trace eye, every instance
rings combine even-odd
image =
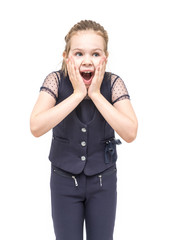
[[[76,51],[75,56],[79,56],[77,57],[82,56],[82,53],[81,52],[77,52]]]
[[[97,57],[101,55],[97,52],[96,52],[92,54],[94,55],[93,56]]]

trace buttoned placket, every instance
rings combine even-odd
[[[87,150],[86,152],[87,148],[87,128],[86,127],[82,127],[81,130],[81,137],[82,135],[81,139],[81,143],[80,141],[81,147],[81,153],[82,153],[81,157],[81,161],[86,161],[87,157],[86,154]]]

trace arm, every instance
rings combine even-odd
[[[88,90],[88,94],[96,106],[99,111],[112,128],[116,131],[119,136],[127,142],[129,143],[131,142],[136,138],[138,125],[137,119],[129,99],[125,99],[120,101],[115,102],[113,106],[100,92],[100,87],[102,82],[105,70],[107,59],[103,59],[100,62],[99,66],[96,71],[95,76],[92,81],[92,83],[90,86]]]
[[[75,109],[78,104],[82,101],[84,97],[83,95],[78,93],[74,93],[67,98],[63,101],[55,106],[55,100],[52,96],[45,92],[40,92],[38,99],[31,114],[30,121],[30,127],[32,134],[36,137],[38,137],[44,134],[54,127],[59,123],[71,112]]]
[[[129,99],[122,100],[117,102],[113,105],[107,101],[101,93],[95,93],[91,95],[91,98],[94,103],[99,111],[112,128],[116,131],[119,136],[127,142],[129,143],[133,141],[136,138],[138,125],[137,119]]]
[[[56,101],[55,100],[51,95],[46,92],[40,92],[38,99],[31,114],[30,121],[30,127],[32,134],[36,137],[38,137],[44,134],[53,128],[58,124],[77,107],[78,104],[83,100],[87,93],[87,90],[84,83],[83,82],[78,69],[74,66],[74,64],[72,60],[68,59],[67,63],[68,71],[72,85],[74,90],[72,94],[67,98],[66,99],[55,106]],[[54,79],[53,75],[51,75],[50,84]],[[55,81],[54,83],[49,85],[54,85]],[[46,83],[49,84],[48,82]]]

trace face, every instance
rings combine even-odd
[[[92,30],[87,30],[89,31],[80,31],[76,33],[78,34],[73,35],[71,39],[71,45],[68,57],[72,57],[74,61],[76,66],[79,70],[84,82],[87,87],[91,84],[96,69],[102,58],[106,57],[105,50],[104,52],[104,47],[105,43],[103,37],[102,37]]]

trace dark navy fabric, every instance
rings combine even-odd
[[[113,235],[116,211],[117,193],[117,175],[116,162],[117,158],[116,145],[121,142],[114,138],[114,131],[99,112],[91,99],[84,99],[68,116],[53,129],[53,136],[49,158],[51,162],[51,182],[50,180],[51,193],[52,215],[56,240],[83,240],[83,227],[85,222],[86,228],[86,240],[113,240]],[[73,88],[68,76],[66,78],[60,70],[61,78],[59,84],[57,104],[70,96],[73,92]],[[109,74],[105,73],[101,88],[102,95],[111,103],[111,82],[109,78]]]
[[[53,165],[63,170],[74,174],[78,174],[84,172],[86,176],[91,176],[95,174],[99,173],[105,170],[114,165],[117,159],[116,145],[117,143],[114,139],[114,131],[111,127],[105,120],[91,100],[84,99],[68,116],[55,127],[53,129],[53,136],[49,158]],[[73,93],[73,88],[68,76],[66,78],[60,70],[61,80],[59,86],[59,90],[57,104],[59,103],[68,97]],[[108,73],[105,73],[103,81],[101,87],[101,92],[104,97],[111,103],[111,82]],[[111,140],[111,152],[105,156],[107,150],[106,145]]]
[[[89,122],[93,119],[93,117],[95,110],[95,106],[92,100],[86,99],[85,99],[76,107],[76,111],[75,109],[78,119],[80,119],[81,122],[85,124]],[[88,114],[87,112],[88,109]]]
[[[113,166],[99,174],[91,176],[86,176],[83,172],[77,175],[73,175],[58,168],[52,165],[51,172],[51,179],[50,183],[51,189],[51,193],[52,215],[56,240],[83,240],[83,227],[85,222],[86,232],[86,240],[113,240],[113,234],[115,222],[117,198],[117,172],[116,165]]]

